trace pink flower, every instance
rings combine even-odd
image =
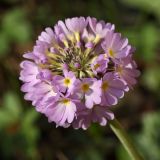
[[[112,73],[106,73],[102,79],[102,84],[101,89],[102,87],[102,94],[101,105],[103,106],[107,106],[116,105],[118,102],[118,98],[122,98],[124,95],[124,91],[126,87],[123,81],[118,78],[116,78],[116,76]]]
[[[70,18],[72,19],[69,18],[65,20],[66,25],[68,29],[72,32],[81,32],[85,29],[83,28],[86,28],[87,24],[87,22],[84,17],[79,17],[81,18],[74,17],[76,18]]]
[[[131,56],[133,55],[131,55],[127,57],[122,59],[117,63],[116,68],[116,74],[123,80],[124,80],[125,83],[128,87],[125,89],[130,90],[128,89],[133,87],[132,86],[136,84],[137,80],[135,79],[140,75],[140,71],[138,69],[137,71],[137,66],[135,62],[136,61],[133,61]]]
[[[76,82],[76,78],[73,72],[69,71],[71,72],[69,72],[65,70],[64,73],[64,77],[62,76],[54,76],[53,79],[53,84],[58,86],[59,90],[64,93],[65,92],[67,91],[67,93],[71,93],[73,91],[75,82]]]
[[[83,100],[84,99],[86,107],[88,108],[92,108],[95,104],[100,104],[101,100],[101,90],[100,85],[101,87],[101,82],[100,80],[96,80],[89,78],[85,78],[81,81],[78,81],[76,85],[77,86],[75,90],[75,94],[78,94],[80,98],[81,99]]]
[[[84,105],[83,107],[83,104],[80,104],[78,107],[79,109],[77,113],[77,118],[74,120],[73,125],[74,128],[77,129],[81,128],[85,130],[90,126],[92,122],[96,122],[100,124],[101,126],[105,126],[107,124],[107,120],[111,120],[114,119],[114,115],[110,110],[109,112],[109,108],[101,106],[96,105],[91,109],[86,109]]]
[[[24,92],[29,92],[27,93],[25,95],[25,99],[28,100],[32,100],[32,98],[29,93],[30,92],[31,92],[31,94],[34,89],[34,85],[35,85],[41,81],[38,79],[37,78],[38,73],[39,75],[39,70],[38,66],[34,63],[30,61],[26,61],[28,60],[24,61],[20,64],[20,65],[22,69],[22,71],[20,73],[20,77],[19,79],[23,81],[24,82],[26,82],[22,85],[21,90]]]
[[[32,103],[35,107],[36,105],[36,109],[38,112],[45,113],[48,108],[49,105],[50,107],[50,105],[55,103],[59,98],[60,97],[59,92],[58,92],[56,87],[51,84],[51,82],[47,81],[49,82],[45,81],[47,82],[42,82],[35,85],[35,88],[37,88],[33,90],[31,95],[32,99]]]
[[[94,74],[96,75],[98,73],[105,73],[106,69],[108,68],[108,64],[109,60],[106,58],[103,57],[106,55],[102,54],[100,55],[94,59],[93,64],[92,62],[91,67],[92,69]]]
[[[106,53],[109,57],[114,59],[115,58],[122,58],[126,57],[129,53],[131,49],[131,47],[132,46],[128,45],[128,39],[124,38],[122,40],[121,35],[122,34],[116,33],[115,33],[112,31],[108,32],[107,33],[107,34],[105,38],[105,40],[102,44],[102,48],[104,49]]]
[[[56,126],[63,126],[67,123],[71,124],[75,116],[76,110],[76,106],[73,100],[72,100],[67,97],[62,97],[64,98],[61,98],[52,105],[49,106],[46,113],[45,113],[48,118],[49,116],[49,122],[54,122],[58,125]]]

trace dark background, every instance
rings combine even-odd
[[[93,125],[86,131],[80,130],[56,128],[54,124],[48,123],[47,118],[34,110],[30,102],[26,102],[23,98],[24,94],[20,90],[21,83],[18,79],[20,70],[19,65],[22,60],[23,53],[32,49],[38,36],[45,27],[52,26],[59,20],[63,20],[68,17],[81,16],[92,16],[112,23],[116,25],[116,31],[121,32],[124,36],[128,37],[131,44],[137,48],[135,58],[141,71],[141,75],[138,80],[138,84],[126,95],[114,109],[115,114],[129,134],[132,138],[136,146],[143,154],[146,160],[160,160],[160,113],[159,109],[160,105],[160,42],[160,0],[69,0],[0,0],[0,160],[14,159],[19,160],[112,160],[131,160],[128,156],[117,139],[108,126],[104,127]]]

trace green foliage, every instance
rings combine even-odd
[[[160,85],[160,79],[159,68],[160,70],[159,66],[155,66],[155,67],[150,68],[144,72],[144,74],[142,76],[142,83],[149,89],[156,92],[158,89],[159,91]]]
[[[149,12],[153,13],[159,17],[160,19],[160,9],[159,11],[160,1],[158,0],[152,0],[154,1],[148,0],[121,0],[124,2],[132,6],[134,6]]]
[[[11,43],[23,44],[27,42],[31,39],[31,33],[32,33],[30,24],[27,22],[26,18],[26,14],[24,10],[20,9],[14,9],[8,12],[3,16],[1,29],[0,36],[1,36],[0,40],[2,47],[0,47],[0,57],[3,54],[5,54],[11,49],[10,46]]]
[[[124,31],[124,35],[125,35],[129,38],[131,45],[132,43],[135,47],[136,45],[136,55],[139,59],[143,59],[143,61],[148,62],[155,61],[157,55],[156,50],[160,40],[158,36],[160,32],[159,31],[156,26],[150,23],[146,23],[148,24],[145,24],[139,28],[133,29],[132,30],[130,29]]]
[[[26,15],[25,11],[21,9],[15,9],[5,14],[4,18],[3,16],[2,29],[8,37],[8,39],[15,42],[16,43],[23,43],[29,40],[30,40],[31,33],[31,29],[29,23],[28,24],[25,18],[25,14]]]
[[[152,113],[148,113],[143,116],[142,123],[142,129],[137,136],[134,134],[133,140],[134,138],[134,143],[135,143],[137,148],[138,148],[140,152],[141,150],[143,157],[144,155],[144,159],[151,160],[159,160],[160,156],[160,119],[160,112],[156,112]],[[117,150],[117,156],[119,160],[127,160],[129,159],[129,155],[128,154],[124,149],[122,146],[119,146]]]
[[[21,106],[18,98],[17,95],[12,93],[13,92],[9,92],[4,96],[3,105],[4,107],[1,108],[0,113],[0,131],[2,128],[3,130],[5,126],[6,128],[6,126],[11,124],[18,120],[19,117],[21,112]]]
[[[145,61],[148,61],[155,60],[156,54],[156,48],[158,44],[159,37],[156,35],[159,35],[159,32],[156,27],[152,24],[146,24],[141,30],[140,34],[139,35],[139,44],[141,44],[141,53],[139,53],[139,57],[142,56]]]
[[[4,32],[1,31],[0,34],[0,45],[1,43],[0,52],[0,57],[3,57],[9,50],[9,42],[7,36]]]
[[[129,160],[130,158],[130,157],[128,153],[123,147],[124,146],[119,145],[117,149],[116,156],[117,154],[117,159],[120,160]]]
[[[145,159],[152,160],[159,160],[160,156],[160,133],[160,112],[157,112],[153,113],[149,113],[144,115],[143,120],[143,127],[141,132],[137,138],[137,141],[142,149],[143,149],[143,154],[144,152]]]
[[[36,156],[36,143],[38,136],[38,130],[34,125],[34,123],[37,119],[38,113],[33,109],[31,109],[25,112],[23,112],[21,104],[18,95],[12,92],[9,92],[4,95],[3,102],[3,104],[0,109],[0,135],[4,137],[0,146],[0,147],[4,146],[1,148],[2,154],[5,158],[8,158],[14,154],[15,147],[17,151],[26,152],[28,157],[33,158]],[[6,154],[11,153],[8,155]],[[18,142],[17,140],[18,137]]]

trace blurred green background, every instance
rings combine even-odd
[[[55,128],[55,125],[48,122],[46,117],[36,112],[29,102],[23,100],[24,95],[20,90],[21,83],[18,79],[20,69],[19,64],[22,60],[22,54],[27,51],[31,50],[38,36],[43,29],[48,26],[53,26],[59,19],[63,20],[68,17],[79,16],[92,16],[112,23],[116,25],[116,31],[124,33],[122,34],[129,38],[131,44],[137,48],[135,58],[141,71],[141,75],[138,80],[139,81],[135,88],[125,95],[125,96],[114,109],[115,115],[121,122],[134,141],[137,147],[143,154],[146,160],[160,160],[160,111],[159,107],[160,103],[160,16],[160,0],[73,0],[0,0],[0,159],[3,160],[13,159],[18,160],[92,160],[131,160],[128,156],[117,139],[108,126],[104,127],[93,125],[86,131],[71,129]]]

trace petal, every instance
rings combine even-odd
[[[93,107],[93,100],[91,96],[85,95],[85,103],[86,107],[90,109],[91,108]]]

